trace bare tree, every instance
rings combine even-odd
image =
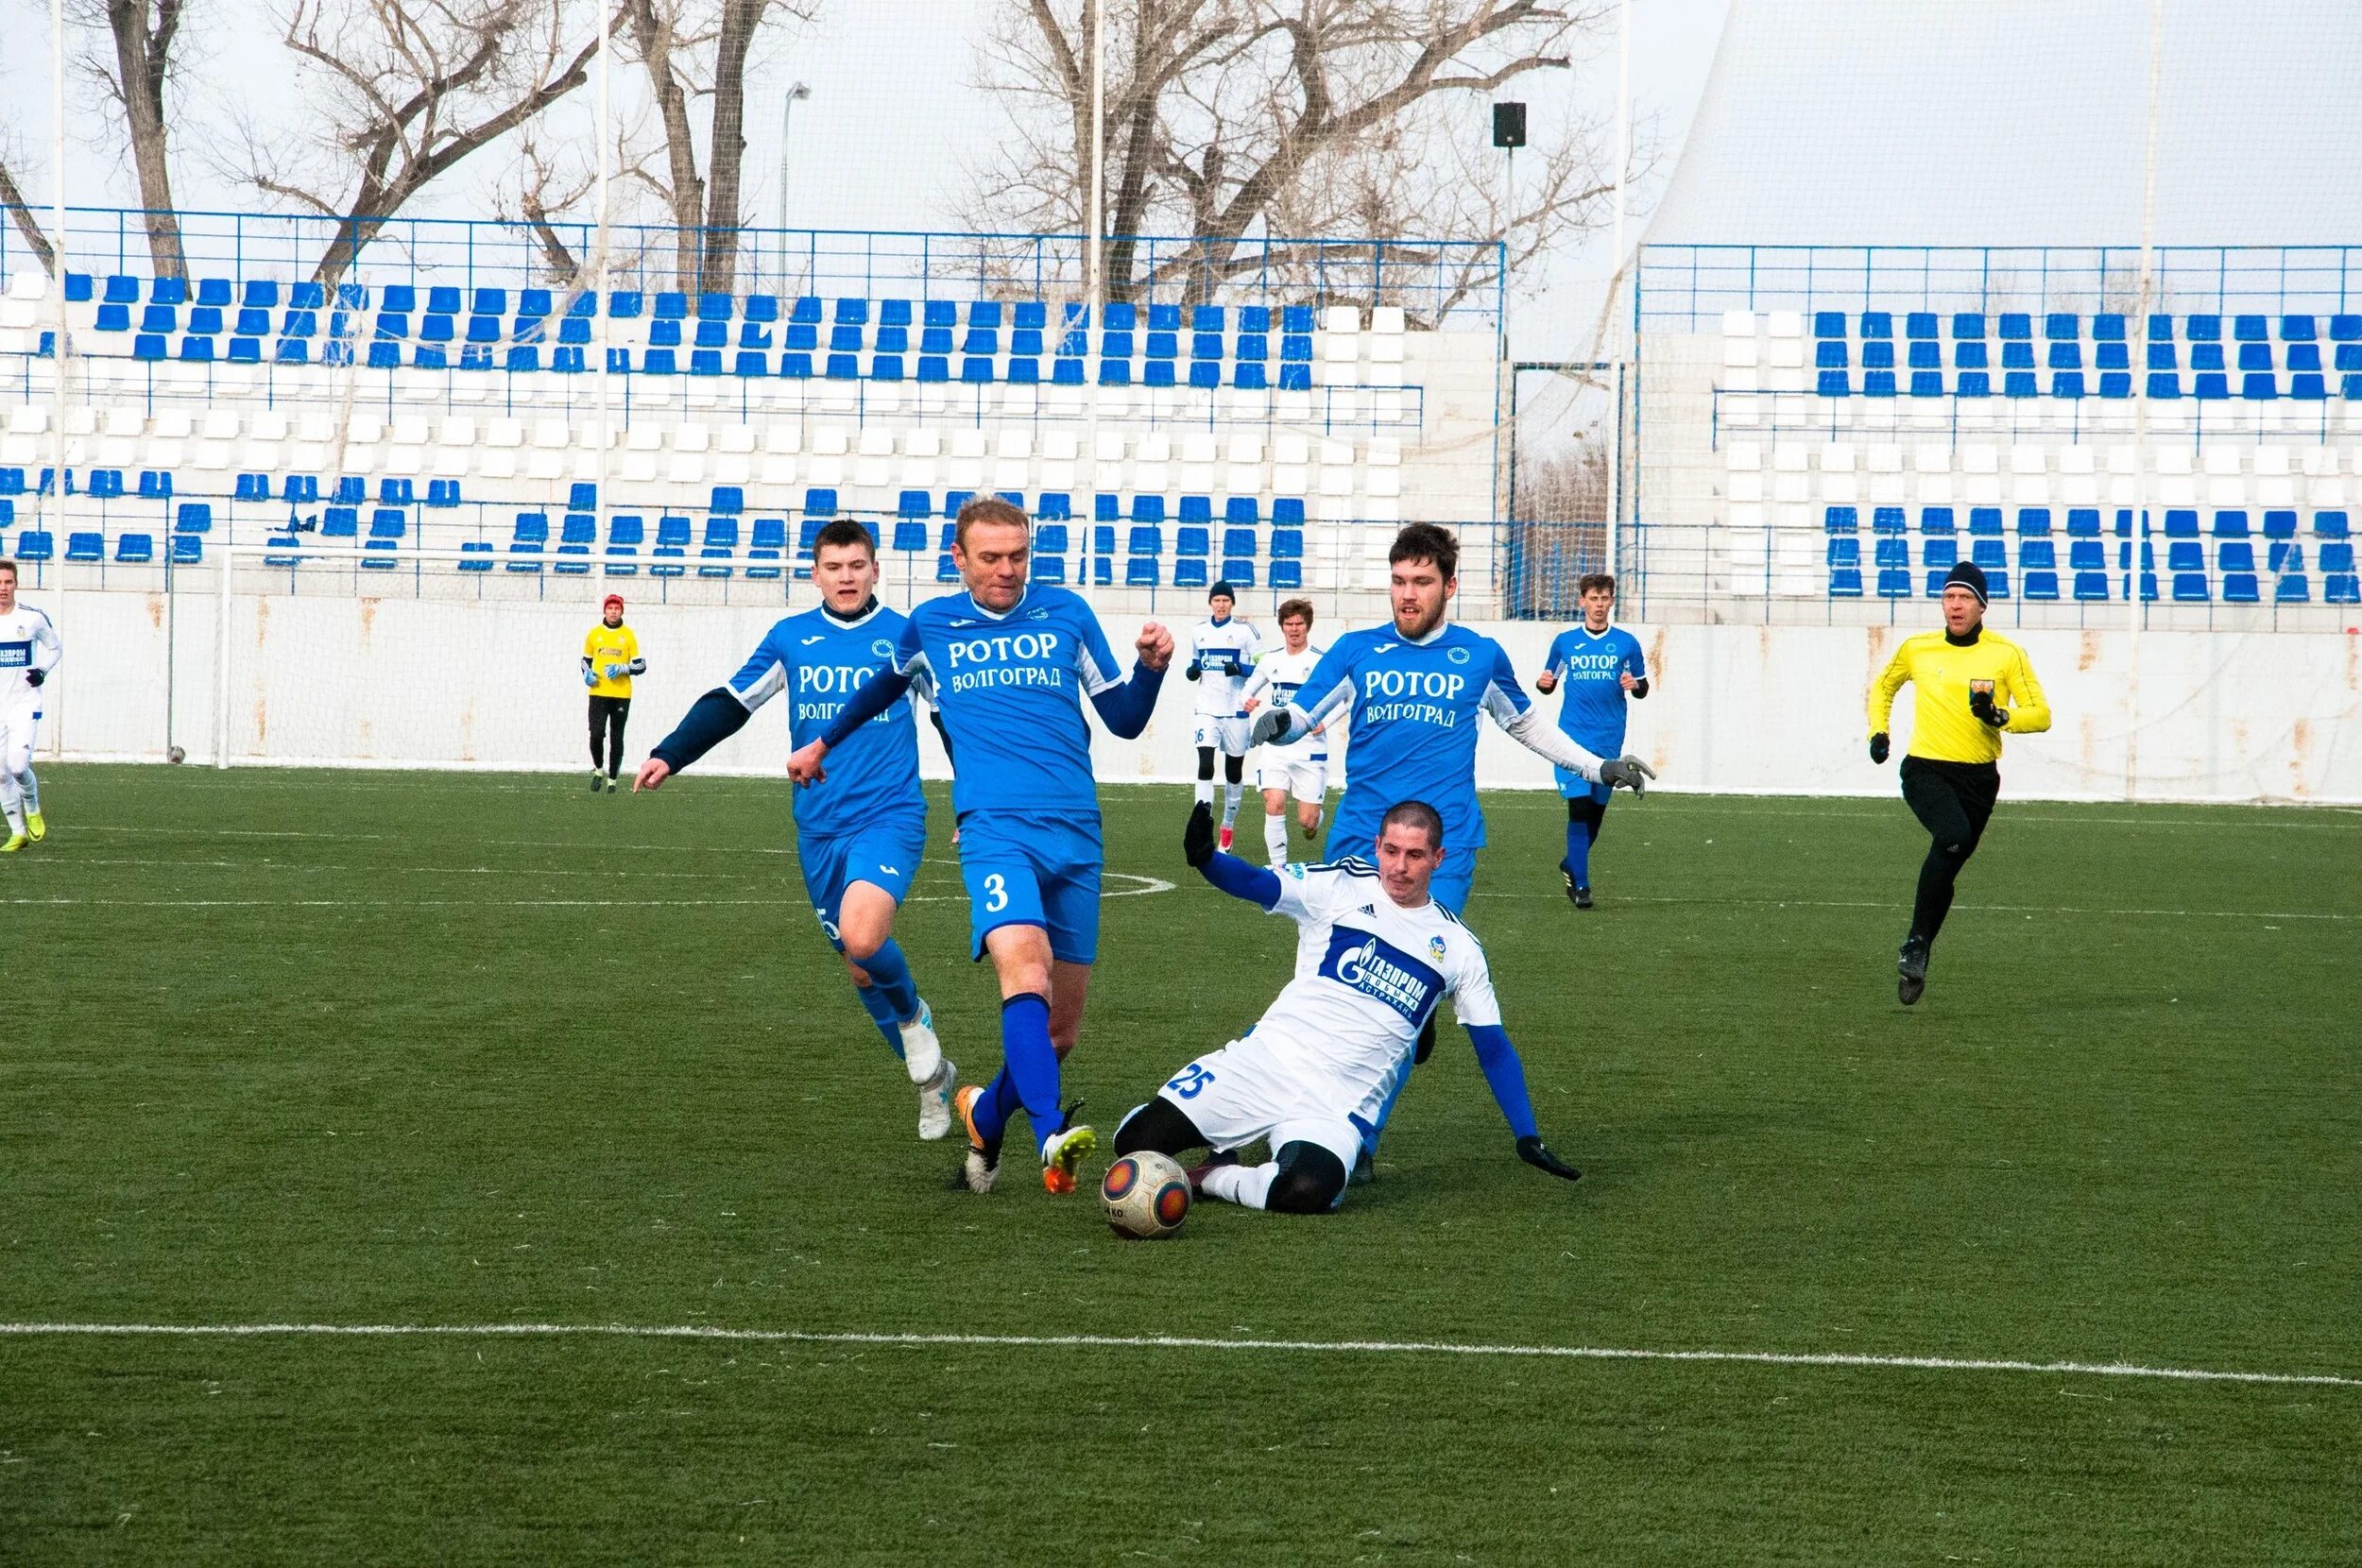
[[[187,272],[179,216],[174,198],[165,93],[187,9],[186,0],[84,0],[77,19],[86,26],[105,27],[111,41],[111,54],[85,54],[83,65],[120,108],[131,163],[136,175],[154,270],[157,277],[183,278]]]
[[[517,131],[583,83],[598,46],[595,38],[570,46],[558,0],[294,0],[282,14],[284,44],[298,57],[321,115],[316,126],[293,138],[248,135],[248,179],[260,190],[338,221],[338,230],[315,268],[316,281],[333,283],[349,270],[364,247],[425,187],[470,156]]]
[[[56,270],[55,250],[24,196],[16,179],[5,158],[0,158],[0,206],[5,206],[17,226],[26,245],[38,258],[43,267],[53,274]]]
[[[662,136],[661,175],[635,162],[625,173],[657,192],[668,209],[675,234],[676,286],[692,292],[731,292],[735,282],[742,230],[745,223],[742,182],[746,68],[759,34],[768,24],[786,18],[809,22],[817,12],[819,0],[623,0],[633,42],[647,75]],[[702,173],[693,104],[707,97],[706,163]]]
[[[1464,242],[1457,247],[1388,258],[1431,284],[1405,302],[1431,317],[1499,273],[1489,242],[1506,241],[1514,260],[1596,221],[1615,180],[1597,123],[1575,122],[1558,145],[1535,150],[1540,168],[1512,211],[1499,194],[1498,154],[1471,143],[1481,108],[1508,85],[1534,73],[1566,71],[1598,29],[1604,8],[1515,0],[1142,0],[1106,7],[1104,154],[1109,296],[1122,298],[1152,283],[1183,281],[1201,298],[1245,274],[1321,275],[1332,297],[1373,300],[1391,292],[1370,260],[1276,243],[1281,236],[1333,234]],[[970,218],[977,228],[1082,228],[1089,176],[1092,37],[1103,0],[1002,0],[984,84],[1008,96],[1015,136],[980,173]],[[1143,260],[1136,237],[1158,230],[1193,236],[1194,245]]]

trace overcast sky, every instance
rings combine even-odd
[[[956,229],[965,162],[1005,131],[1003,112],[991,95],[974,89],[984,0],[830,0],[817,25],[775,32],[755,59],[747,119],[746,201],[761,223],[778,223],[781,106],[792,83],[809,83],[811,96],[794,106],[785,196],[795,228],[918,230]],[[257,210],[259,203],[205,153],[224,144],[223,106],[234,101],[266,121],[297,110],[264,0],[195,0],[196,27],[183,55],[187,85],[178,98],[194,111],[176,129],[176,185],[184,209]],[[1730,0],[1635,0],[1633,71],[1635,108],[1669,161],[1703,91]],[[47,7],[37,0],[0,0],[10,47],[0,53],[0,135],[27,196],[44,207],[50,196]],[[1515,353],[1526,358],[1576,354],[1592,330],[1606,265],[1604,245],[1551,258],[1512,314]],[[70,84],[67,165],[75,204],[135,205],[135,188],[111,112],[101,112],[87,87]],[[1613,49],[1571,73],[1528,77],[1515,94],[1532,102],[1537,141],[1573,99],[1600,111],[1614,106]],[[488,151],[431,189],[410,216],[488,214],[508,164]]]
[[[2150,0],[1633,0],[1633,86],[1636,115],[1659,155],[1657,177],[1637,193],[1651,239],[1709,242],[1967,245],[2138,243]],[[2362,0],[2167,0],[2158,147],[2160,243],[2339,244],[2362,241]],[[780,107],[793,82],[812,87],[794,111],[784,211],[799,229],[954,230],[968,161],[1005,131],[1000,104],[974,86],[984,0],[829,0],[817,25],[772,33],[754,60],[745,174],[748,206],[765,225],[779,218]],[[211,160],[232,103],[266,120],[296,110],[265,0],[196,0],[176,169],[183,207],[253,211],[259,204]],[[47,5],[0,0],[0,136],[29,195],[48,198]],[[1585,357],[1598,316],[1607,246],[1570,247],[1532,269],[1512,312],[1512,354],[1522,359]],[[67,164],[77,200],[128,204],[134,198],[112,116],[78,87]],[[1515,92],[1533,104],[1538,142],[1569,108],[1611,109],[1616,77],[1611,33],[1604,52],[1569,73],[1527,77]],[[512,162],[492,150],[433,188],[412,215],[488,214]],[[585,92],[564,112],[587,112]]]

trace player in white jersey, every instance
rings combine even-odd
[[[1300,1214],[1327,1214],[1341,1203],[1356,1158],[1428,1015],[1449,996],[1525,1162],[1565,1180],[1580,1178],[1539,1137],[1520,1060],[1503,1029],[1483,949],[1457,917],[1429,897],[1429,884],[1445,854],[1440,813],[1421,801],[1405,801],[1386,811],[1375,844],[1376,863],[1352,859],[1272,872],[1213,850],[1210,810],[1194,809],[1185,844],[1187,857],[1215,887],[1297,921],[1319,962],[1303,964],[1248,1034],[1190,1063],[1116,1132],[1116,1153],[1214,1150],[1214,1157],[1190,1173],[1202,1193],[1248,1207]],[[1239,1163],[1235,1151],[1260,1139],[1268,1142],[1270,1158],[1251,1167]]]
[[[1208,591],[1209,618],[1191,631],[1185,677],[1197,685],[1194,741],[1199,762],[1195,802],[1211,806],[1214,758],[1219,750],[1225,758],[1225,793],[1219,843],[1225,851],[1230,845],[1243,788],[1243,763],[1247,749],[1241,691],[1261,647],[1259,636],[1250,624],[1233,616],[1237,595],[1227,580],[1216,582]]]
[[[1287,863],[1287,811],[1292,797],[1299,827],[1308,838],[1317,838],[1323,826],[1329,749],[1327,724],[1293,741],[1262,746],[1258,761],[1258,785],[1265,802],[1264,835],[1267,851],[1275,868]],[[1284,646],[1265,653],[1258,660],[1242,692],[1242,708],[1248,713],[1264,705],[1285,707],[1296,701],[1299,689],[1326,651],[1309,642],[1314,610],[1308,600],[1292,599],[1280,605],[1277,617]]]
[[[0,813],[5,813],[7,831],[0,853],[15,853],[46,836],[31,758],[43,712],[43,686],[62,656],[61,640],[45,612],[17,601],[18,569],[13,560],[0,559]]]

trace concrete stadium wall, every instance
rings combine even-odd
[[[233,762],[575,770],[586,752],[578,652],[591,618],[574,605],[237,595],[231,633],[230,749]],[[2132,652],[2123,631],[2020,632],[2055,709],[2051,734],[2010,740],[2003,768],[2012,796],[2123,799],[2129,739],[2137,739],[2138,796],[2159,800],[2362,802],[2362,633],[2148,633],[2138,643],[2139,724],[2128,702]],[[1885,794],[1894,790],[1892,769],[1873,769],[1863,753],[1863,693],[1903,633],[1887,627],[1639,626],[1658,688],[1633,709],[1631,743],[1676,792]],[[215,757],[215,598],[71,591],[27,597],[54,614],[66,645],[66,662],[50,689],[41,754],[53,758],[160,759],[165,751],[168,692],[172,738],[198,763]],[[631,713],[632,758],[642,758],[695,698],[733,672],[777,613],[753,607],[646,606],[630,616],[650,663]],[[1100,777],[1110,782],[1193,777],[1189,685],[1173,679],[1147,733],[1134,743],[1096,737]],[[702,764],[704,771],[776,775],[786,755],[783,707],[775,706]],[[1548,767],[1489,726],[1480,747],[1480,777],[1490,787],[1548,787]],[[1558,627],[1544,622],[1478,623],[1503,641],[1529,680]],[[920,728],[928,771],[944,771],[932,731]],[[1894,724],[1899,753],[1909,731],[1908,690]],[[1122,648],[1138,622],[1111,618],[1111,636]]]

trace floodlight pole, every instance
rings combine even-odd
[[[1087,0],[1086,15],[1090,32],[1090,123],[1087,219],[1085,355],[1087,365],[1091,333],[1099,330],[1104,303],[1105,281],[1104,275],[1104,0]],[[1099,490],[1100,378],[1091,375],[1087,382],[1087,428],[1092,503],[1084,524],[1083,588],[1087,595],[1095,584],[1096,496]]]
[[[777,174],[777,205],[780,249],[779,264],[783,284],[785,270],[785,231],[788,227],[787,189],[789,171],[789,151],[793,107],[796,102],[808,99],[812,90],[807,82],[796,81],[781,101],[781,137]]]
[[[1625,247],[1628,170],[1631,159],[1631,2],[1620,0],[1619,20],[1617,161],[1608,315],[1614,366],[1611,409],[1613,423],[1603,570],[1612,578],[1617,572],[1625,458],[1625,366],[1629,346],[1615,304],[1626,270]]]
[[[2145,367],[2135,373],[2133,486],[2131,525],[2127,544],[2128,662],[2126,687],[2125,799],[2137,799],[2140,726],[2140,652],[2144,618],[2143,568],[2148,531],[2147,524],[2148,403]],[[2148,100],[2147,111],[2142,207],[2140,281],[2134,344],[2142,348],[2146,366],[2147,322],[2154,282],[2153,224],[2162,73],[2164,0],[2151,0],[2150,14]]]
[[[54,322],[52,351],[53,403],[51,533],[67,533],[69,476],[67,468],[66,387],[69,341],[66,287],[68,249],[67,237],[67,189],[65,125],[65,17],[63,0],[51,0],[52,41],[51,79],[52,105],[52,161],[54,207],[51,278]]]
[[[611,426],[609,355],[609,267],[611,213],[612,88],[610,59],[614,18],[602,7],[597,55],[596,132],[598,145],[595,206],[597,225],[592,250],[593,350],[597,357],[593,382],[598,407],[593,507],[594,538],[608,539],[611,510],[608,489]]]

